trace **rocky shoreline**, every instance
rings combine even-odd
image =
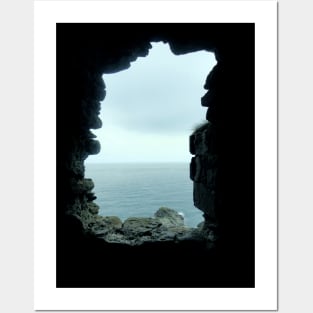
[[[95,221],[89,225],[89,232],[98,238],[100,238],[109,243],[119,243],[133,246],[142,244],[148,242],[162,242],[169,241],[173,242],[190,241],[194,241],[205,242],[209,240],[214,243],[214,238],[202,230],[204,223],[200,223],[197,228],[188,227],[184,223],[184,217],[176,211],[172,209],[164,207],[160,207],[153,217],[132,217],[128,218],[123,222],[116,216],[97,216]]]

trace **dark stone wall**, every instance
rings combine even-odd
[[[204,287],[254,287],[254,24],[57,24],[57,287],[64,287],[157,286]],[[105,86],[101,77],[103,73],[112,73],[127,69],[137,57],[148,55],[152,40],[168,42],[173,53],[180,54],[202,50],[214,52],[218,63],[208,76],[204,86],[208,91],[199,102],[194,104],[208,107],[206,118],[210,122],[205,135],[194,136],[206,143],[201,151],[195,143],[191,166],[194,170],[192,177],[195,182],[195,205],[204,211],[207,224],[215,223],[219,239],[214,250],[192,243],[175,246],[157,243],[132,249],[126,246],[105,244],[88,233],[88,225],[92,223],[97,215],[98,208],[93,202],[96,196],[92,193],[93,183],[84,177],[84,161],[88,156],[99,152],[100,144],[90,130],[100,128],[102,123],[98,116],[100,111],[100,101],[105,98]],[[147,262],[154,270],[155,275],[148,278],[142,269]],[[104,267],[111,269],[112,276],[99,271]],[[167,266],[166,261],[177,265],[177,271]],[[199,164],[205,164],[206,174],[199,170]],[[125,264],[129,270],[121,269]]]
[[[216,180],[218,169],[218,160],[216,136],[217,136],[215,126],[209,122],[196,129],[190,137],[190,153],[196,156],[191,158],[190,171],[190,177],[193,181],[193,193],[194,205],[202,211],[204,212],[205,226],[208,227],[211,225],[216,228],[218,224],[217,215],[217,205],[216,197],[217,185]]]

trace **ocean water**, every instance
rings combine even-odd
[[[97,197],[95,201],[100,207],[99,215],[108,216],[117,216],[124,220],[129,217],[153,217],[153,214],[162,206],[168,207],[184,214],[185,222],[186,226],[196,227],[203,219],[202,212],[193,205],[193,184],[189,177],[189,164],[181,163],[130,163],[128,164],[85,164],[85,178],[92,178],[95,184],[93,191]]]

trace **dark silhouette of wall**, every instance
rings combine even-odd
[[[254,287],[254,24],[62,24],[57,24],[57,287]],[[127,69],[136,58],[148,54],[152,41],[168,42],[173,53],[177,55],[202,50],[214,52],[218,63],[208,76],[205,87],[208,91],[201,100],[202,105],[208,107],[206,118],[214,128],[215,152],[216,156],[214,186],[214,206],[218,238],[214,246],[196,242],[164,243],[155,242],[135,247],[104,242],[88,232],[88,226],[95,218],[97,211],[93,202],[92,183],[84,178],[84,161],[89,155],[99,153],[100,145],[90,130],[100,128],[102,124],[98,116],[100,109],[100,101],[105,98],[105,86],[102,80],[102,73],[112,73]],[[148,274],[145,269],[145,264],[152,270]]]

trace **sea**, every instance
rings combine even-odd
[[[189,177],[189,163],[132,163],[124,164],[116,163],[112,164],[104,163],[87,163],[85,166],[85,177],[93,179],[95,186],[93,191],[97,197],[94,201],[100,208],[99,214],[105,216],[117,216],[123,221],[129,217],[153,217],[154,213],[161,207],[167,207],[176,210],[184,215],[185,225],[191,227],[196,227],[203,219],[202,212],[193,205],[193,184]]]

